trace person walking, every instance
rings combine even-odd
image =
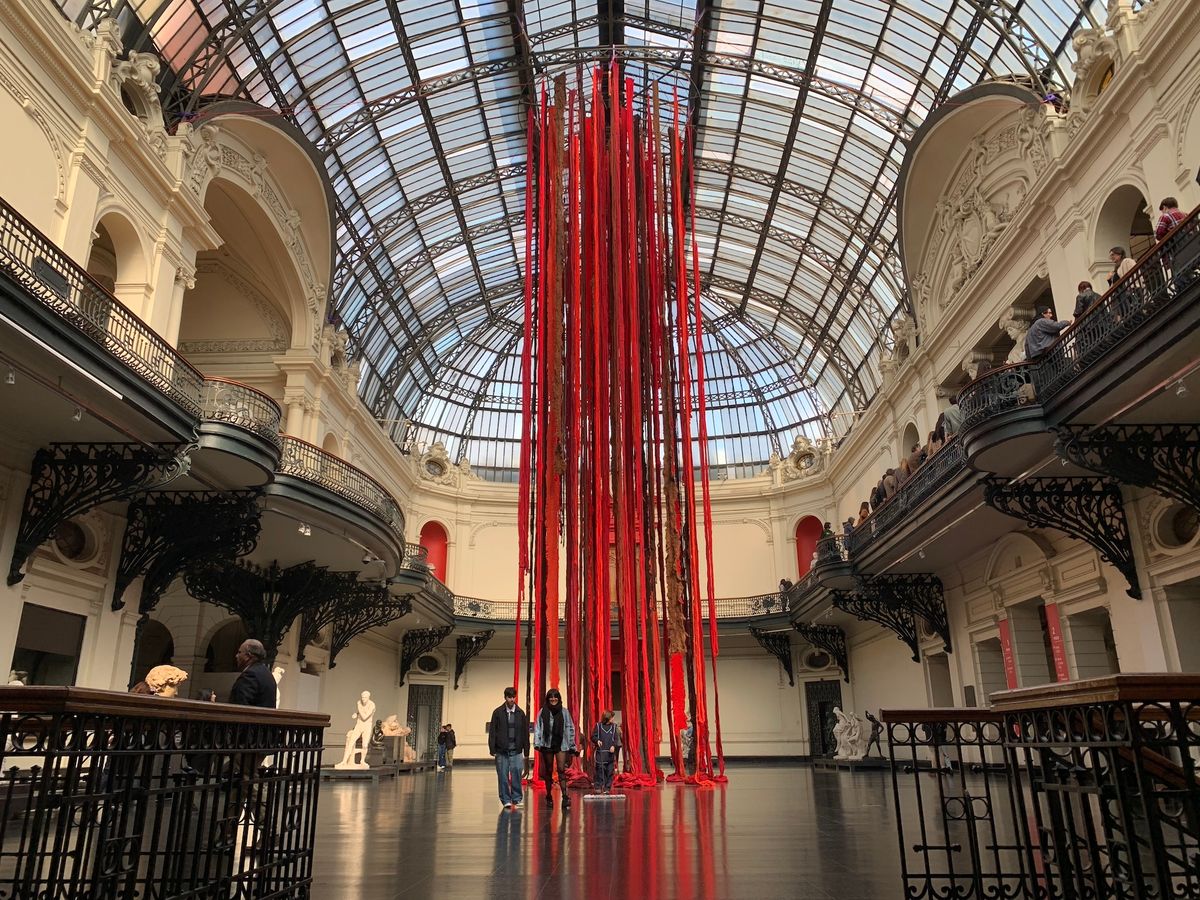
[[[602,794],[610,794],[611,792],[617,755],[621,747],[620,730],[613,721],[614,714],[612,710],[605,710],[601,716],[601,720],[594,728],[591,735],[591,740],[594,751],[595,775],[595,789]]]
[[[526,714],[516,703],[516,691],[514,687],[505,687],[504,692],[504,702],[493,711],[488,732],[489,753],[495,758],[501,806],[506,809],[516,809],[522,806],[522,780],[526,758],[530,750],[528,720]]]
[[[454,750],[456,746],[456,736],[452,724],[448,723],[445,726],[444,759],[444,766],[447,768],[453,768],[453,760]]]
[[[545,699],[536,721],[534,736],[534,746],[540,758],[542,775],[546,785],[546,802],[548,806],[553,804],[553,777],[556,764],[564,811],[570,807],[570,800],[567,788],[567,771],[569,755],[577,750],[575,726],[569,712],[563,706],[560,692],[554,687],[546,692]]]
[[[263,644],[255,639],[247,639],[240,646],[235,655],[235,663],[241,672],[230,691],[230,703],[255,707],[276,709],[277,685],[266,663],[266,653]]]

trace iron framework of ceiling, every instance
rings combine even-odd
[[[518,432],[525,136],[524,112],[545,76],[619,60],[644,89],[655,82],[669,102],[674,92],[693,124],[695,201],[713,356],[709,431],[714,463],[748,474],[802,431],[812,438],[839,434],[879,388],[878,365],[892,319],[909,308],[897,255],[896,180],[907,143],[925,116],[960,90],[984,80],[1016,80],[1045,95],[1069,86],[1073,32],[1101,23],[1103,0],[788,0],[693,0],[694,5],[614,0],[199,0],[56,0],[67,16],[88,28],[107,15],[119,19],[128,49],[157,51],[167,62],[163,78],[167,108],[180,118],[200,120],[212,99],[243,98],[277,111],[308,135],[325,161],[337,200],[339,259],[331,284],[331,304],[363,362],[362,398],[399,441],[442,442],[485,474],[513,466]]]

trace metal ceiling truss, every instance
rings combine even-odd
[[[1055,449],[1059,456],[1080,466],[1129,484],[1152,489],[1158,493],[1200,511],[1200,425],[1189,424],[1085,426],[1066,426],[1059,429]]]
[[[399,686],[404,686],[406,676],[419,657],[437,648],[453,629],[453,625],[411,630],[405,633],[402,639]]]
[[[789,633],[785,631],[770,632],[751,626],[748,630],[758,643],[767,653],[776,658],[788,676],[790,687],[795,685]]]
[[[1020,519],[1031,526],[1054,528],[1089,544],[1099,552],[1102,559],[1112,565],[1125,576],[1129,586],[1127,593],[1135,599],[1141,599],[1141,592],[1124,504],[1118,481],[1103,477],[1039,477],[1010,481],[996,476],[983,479],[985,502],[1002,513]]]
[[[793,627],[803,639],[816,648],[829,654],[843,672],[843,678],[846,683],[850,683],[850,678],[848,664],[848,653],[844,629],[838,626],[825,624],[794,622]]]
[[[330,627],[329,668],[335,668],[337,656],[357,637],[373,629],[384,627],[412,612],[412,600],[408,597],[394,598],[389,596],[387,586],[380,585],[366,588],[356,595],[347,598],[338,608]]]

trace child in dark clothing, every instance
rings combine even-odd
[[[611,793],[616,759],[621,747],[619,727],[613,723],[613,711],[609,710],[602,713],[601,722],[594,727],[591,735],[592,745],[595,750],[595,786],[598,792],[605,794]]]

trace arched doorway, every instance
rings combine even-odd
[[[111,212],[102,217],[96,227],[86,266],[87,272],[102,286],[138,315],[144,315],[148,291],[146,268],[141,243],[136,230],[129,220],[119,213]]]
[[[429,521],[421,529],[419,540],[420,545],[428,551],[428,562],[437,578],[446,584],[448,569],[448,534],[441,524],[435,521]]]
[[[159,621],[149,619],[143,624],[138,645],[138,652],[133,669],[133,684],[144,680],[148,672],[156,666],[171,664],[175,654],[173,637],[168,628]]]
[[[797,523],[795,531],[796,548],[798,569],[798,577],[803,578],[811,569],[812,561],[822,530],[822,522],[814,516],[806,516]]]
[[[1109,251],[1115,247],[1124,247],[1130,258],[1135,260],[1152,247],[1154,242],[1154,227],[1147,210],[1149,204],[1140,190],[1132,185],[1123,185],[1112,192],[1102,206],[1097,222],[1095,251],[1107,275],[1111,269],[1107,263]]]
[[[205,651],[205,673],[229,673],[238,671],[234,659],[238,648],[248,636],[244,623],[239,619],[232,619],[219,628],[213,635]]]
[[[912,452],[914,445],[920,446],[922,442],[920,436],[920,434],[915,423],[910,422],[904,429],[900,451],[900,458],[904,459]]]

